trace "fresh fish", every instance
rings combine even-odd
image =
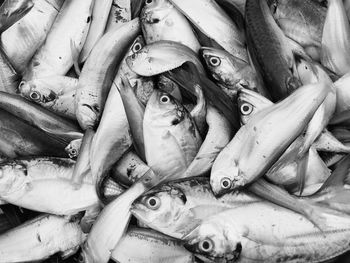
[[[246,0],[246,11],[245,20],[246,24],[248,49],[255,65],[261,72],[266,84],[266,87],[274,102],[278,101],[286,97],[301,85],[300,81],[294,71],[295,64],[294,59],[293,52],[288,43],[287,39],[274,20],[265,0]]]
[[[202,140],[194,122],[190,115],[187,111],[177,100],[167,93],[156,90],[155,89],[147,104],[145,111],[143,125],[146,160],[148,164],[155,173],[159,173],[163,178],[172,179],[180,178],[194,159],[198,152],[202,143]]]
[[[237,95],[237,90],[242,87],[250,89],[255,91],[265,96],[269,96],[260,77],[254,69],[246,62],[238,58],[231,55],[226,51],[213,48],[201,47],[201,52],[207,66],[212,76],[230,97],[234,99]]]
[[[73,159],[74,158],[76,158],[79,154],[82,141],[82,139],[78,139],[71,141],[65,148],[65,150],[69,157]]]
[[[95,46],[84,65],[79,80],[76,96],[76,113],[77,119],[82,129],[86,131],[82,144],[81,153],[91,139],[94,130],[100,121],[108,93],[111,87],[117,64],[121,62],[127,48],[136,37],[140,29],[139,19],[135,19],[104,35]],[[90,155],[84,155],[80,154],[78,158],[76,167],[73,176],[73,182],[78,185],[83,176],[86,165],[85,164],[89,162],[87,158],[82,158],[82,155],[86,157]],[[101,176],[100,171],[92,170],[94,178]],[[90,148],[84,152],[90,151]]]
[[[28,209],[41,212],[59,215],[73,215],[77,213],[99,205],[99,201],[95,189],[95,185],[92,181],[91,176],[85,180],[82,187],[77,191],[71,186],[70,181],[75,163],[74,161],[70,159],[47,157],[40,157],[38,158],[31,158],[17,159],[13,161],[5,162],[0,165],[0,175],[1,173],[0,186],[1,190],[0,198],[12,204]]]
[[[16,71],[11,64],[9,59],[3,50],[1,46],[0,49],[0,68],[1,66],[0,75],[0,83],[1,87],[0,90],[1,92],[5,92],[11,94],[15,94],[20,81],[20,77],[18,73]]]
[[[1,44],[4,51],[10,59],[11,63],[18,73],[23,74],[25,71],[28,63],[35,53],[44,42],[49,31],[64,1],[65,0],[35,0],[33,8],[21,19],[1,34]]]
[[[76,91],[78,84],[78,79],[64,76],[52,76],[48,77],[39,79],[33,79],[29,81],[22,81],[19,86],[19,91],[25,98],[35,102],[51,111],[56,113],[64,117],[67,117],[74,120],[76,119],[75,112],[75,97]]]
[[[232,54],[245,61],[248,61],[247,53],[245,47],[245,38],[243,28],[238,28],[236,24],[230,18],[220,6],[213,0],[194,0],[190,1],[182,0],[170,0],[171,3],[178,9],[203,33],[210,38],[214,40],[227,51]]]
[[[206,131],[207,133],[207,124],[206,120],[207,110],[207,104],[202,88],[199,86],[195,86],[197,87],[194,87],[196,94],[195,92],[196,98],[196,103],[192,109],[190,110],[190,114],[194,121],[199,132],[203,139],[205,136]]]
[[[179,11],[167,0],[155,0],[151,1],[146,1],[140,15],[143,35],[144,35],[146,43],[149,44],[162,40],[174,41],[182,44],[192,49],[196,54],[200,47],[200,45],[190,24],[184,15]]]
[[[171,70],[180,66],[185,62],[190,61],[195,64],[197,68],[200,73],[205,74],[204,69],[196,54],[188,47],[176,42],[170,41],[166,41],[162,40],[145,46],[139,51],[126,59],[128,65],[133,71],[139,75],[144,76],[151,76],[155,75]]]
[[[327,10],[325,7],[313,0],[267,0],[272,14],[277,23],[283,31],[285,35],[300,44],[311,57],[316,60],[320,60],[321,45],[323,30],[325,22]]]
[[[67,156],[64,151],[65,143],[59,140],[53,138],[41,130],[36,128],[13,115],[1,109],[0,112],[0,153],[10,158],[17,158],[23,156],[50,156],[65,157]]]
[[[79,63],[85,62],[90,54],[94,47],[103,35],[107,22],[111,8],[113,0],[106,0],[102,1],[94,1],[96,4],[93,3],[93,8],[91,16],[88,21],[92,23],[91,24],[85,42],[83,45],[79,58]]]
[[[242,192],[235,191],[226,194],[220,197],[215,197],[210,187],[209,179],[204,177],[197,177],[171,181],[153,189],[148,193],[141,197],[133,204],[131,213],[139,220],[153,229],[172,237],[180,239],[191,231],[194,226],[208,217],[217,213],[228,209],[246,205],[246,204],[261,201],[261,199],[246,191]]]
[[[342,0],[328,0],[328,8],[326,18],[324,23],[322,39],[321,58],[321,63],[330,70],[341,76],[349,72],[350,70],[350,27],[348,18]]]
[[[339,112],[345,111],[350,109],[350,89],[348,88],[349,86],[348,84],[350,80],[350,74],[346,74],[343,76],[338,80],[334,83],[336,91],[336,98],[337,96],[336,105],[336,113],[341,113]]]
[[[112,251],[112,259],[118,262],[131,262],[144,263],[148,262],[157,263],[189,263],[194,262],[194,256],[187,250],[183,247],[182,242],[149,229],[135,228],[130,228],[126,234]],[[135,248],[139,248],[136,251]]]
[[[122,24],[132,20],[131,13],[131,0],[113,0],[112,3],[110,11],[105,30],[105,33],[115,29],[121,26]]]
[[[42,215],[15,228],[8,231],[0,236],[0,262],[4,263],[17,262],[40,261],[44,260],[57,253],[64,253],[66,256],[74,254],[78,249],[81,243],[84,241],[85,237],[78,223],[65,218],[52,215]]]
[[[225,211],[210,217],[205,220],[195,229],[191,233],[184,237],[187,242],[186,247],[200,258],[206,261],[215,262],[243,262],[247,263],[258,262],[323,262],[334,258],[349,250],[348,244],[348,240],[350,233],[348,217],[333,216],[327,214],[328,224],[329,229],[322,232],[299,215],[285,209],[266,202],[259,202],[249,204]],[[285,227],[291,224],[294,227]]]
[[[243,16],[245,14],[245,10],[246,0],[217,0],[217,2],[221,5],[223,5],[223,3],[227,3],[226,2],[235,6],[236,6]]]
[[[79,53],[83,46],[90,26],[92,8],[95,0],[82,0],[78,1],[65,1],[50,30],[44,43],[36,53],[29,64],[23,77],[25,81],[35,78],[40,78],[55,75],[65,75],[73,65],[73,52]],[[71,50],[73,45],[75,50]]]
[[[252,117],[250,121],[239,130],[231,141],[220,153],[214,162],[211,174],[211,183],[213,190],[217,195],[246,185],[263,175],[297,137],[301,134],[319,106],[324,100],[327,94],[327,86],[322,83],[304,86],[293,93],[284,100],[261,111]]]
[[[74,123],[63,118],[37,105],[30,102],[19,96],[0,92],[0,108],[5,110],[14,115],[20,118],[31,125],[45,132],[49,135],[59,140],[65,141],[67,145],[71,140],[81,138],[82,134],[79,127]]]
[[[34,4],[32,0],[4,0],[6,1],[2,1],[2,3],[0,7],[0,32],[2,33],[27,14],[33,8]]]

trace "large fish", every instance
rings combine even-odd
[[[247,0],[246,5],[246,12],[245,19],[247,31],[247,40],[248,48],[254,63],[261,72],[269,92],[273,100],[276,101],[283,99],[291,93],[301,85],[299,80],[294,71],[294,59],[293,52],[285,36],[274,20],[265,0]]]

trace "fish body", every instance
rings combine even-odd
[[[27,15],[14,24],[1,34],[1,43],[4,50],[16,70],[22,75],[25,71],[28,63],[38,49],[44,42],[49,31],[54,22],[57,15],[64,1],[65,0],[35,0],[33,8],[29,11]]]
[[[1,78],[0,79],[0,84],[1,86],[0,91],[5,92],[11,94],[15,94],[20,80],[20,76],[13,67],[9,59],[1,47],[0,49],[0,64],[1,68],[0,73]]]
[[[0,172],[2,175],[0,182],[1,194],[1,199],[24,208],[51,214],[62,215],[72,215],[98,205],[99,201],[95,190],[95,186],[90,177],[85,180],[83,185],[80,189],[76,190],[71,186],[70,181],[75,163],[76,162],[70,159],[46,157],[34,158],[17,159],[13,161],[2,163],[0,167]]]
[[[147,1],[140,15],[141,18],[142,30],[145,40],[147,44],[153,43],[160,40],[167,40],[171,41],[178,42],[190,48],[196,53],[198,52],[200,45],[190,24],[184,15],[179,11],[167,0],[156,0],[149,3]]]
[[[33,8],[34,4],[32,0],[14,0],[16,1],[10,0],[6,0],[1,2],[0,11],[0,32],[2,33],[27,14]]]
[[[105,32],[107,32],[122,25],[122,24],[131,20],[132,20],[131,15],[131,1],[129,0],[113,0],[112,3],[108,19],[105,30]]]

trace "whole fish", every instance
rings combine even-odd
[[[33,8],[21,19],[1,34],[1,44],[5,52],[8,56],[15,69],[22,75],[25,71],[28,63],[38,49],[44,42],[49,31],[64,1],[65,0],[35,0]]]
[[[266,202],[256,202],[225,211],[207,218],[195,229],[191,233],[184,237],[187,242],[184,246],[197,255],[196,256],[205,261],[218,262],[243,262],[247,263],[258,262],[322,262],[333,259],[349,250],[348,241],[350,233],[349,224],[349,217],[344,217],[327,215],[329,229],[322,232],[299,215],[285,209]],[[287,227],[290,223],[294,227]]]
[[[239,130],[231,141],[220,153],[214,162],[211,174],[211,184],[214,192],[217,194],[223,193],[236,188],[245,186],[264,174],[283,153],[294,140],[301,134],[319,106],[324,100],[327,94],[327,86],[322,83],[317,84],[310,84],[299,89],[282,101],[261,111],[252,117],[250,121]]]
[[[136,73],[142,76],[151,76],[155,75],[171,70],[180,66],[185,62],[190,61],[195,64],[200,73],[204,74],[205,72],[203,67],[201,63],[196,54],[188,47],[179,43],[172,41],[168,41],[162,40],[151,44],[149,44],[144,47],[139,51],[133,55],[127,58],[127,63],[130,68]]]
[[[79,63],[85,62],[88,57],[93,49],[95,45],[100,39],[103,36],[109,15],[109,10],[110,12],[113,0],[105,0],[103,1],[99,1],[98,4],[93,4],[92,16],[93,17],[89,19],[89,23],[91,20],[91,25],[88,32],[85,42],[83,45],[79,58]]]
[[[295,64],[294,59],[293,52],[285,36],[274,20],[265,0],[246,0],[246,13],[245,18],[247,33],[247,45],[255,66],[260,69],[268,90],[274,102],[278,101],[286,97],[301,85],[301,84],[293,69]]]
[[[82,0],[78,1],[65,1],[50,30],[46,38],[45,42],[36,53],[30,62],[23,77],[27,80],[55,75],[65,75],[74,63],[74,53],[79,53],[83,46],[91,23],[91,14],[94,0]]]
[[[19,157],[44,155],[50,156],[65,157],[67,156],[64,151],[65,143],[60,140],[55,139],[51,137],[43,131],[36,128],[4,110],[0,110],[0,153],[10,158],[17,158]]]
[[[177,100],[167,93],[155,89],[146,106],[143,123],[144,141],[146,160],[148,164],[154,172],[161,174],[164,178],[173,179],[181,177],[195,157],[202,143],[202,140],[194,122],[190,115],[187,111]]]
[[[64,117],[76,120],[75,111],[75,98],[76,90],[78,83],[78,79],[64,76],[52,76],[44,78],[37,79],[33,79],[29,81],[22,81],[19,86],[18,89],[22,96],[30,100],[35,102],[51,111],[56,113]]]
[[[0,32],[2,33],[27,14],[33,8],[34,4],[32,0],[4,0],[6,1],[2,1],[2,3],[0,7]]]
[[[92,132],[96,127],[100,121],[108,93],[111,87],[113,79],[115,75],[117,64],[121,62],[127,48],[136,37],[140,30],[139,19],[135,19],[104,35],[95,46],[84,65],[79,80],[76,96],[76,117],[82,129],[86,131],[81,147],[86,147],[88,141],[91,141],[93,133]],[[86,155],[79,154],[76,167],[73,176],[73,182],[79,185],[79,182],[82,178],[83,174],[82,170],[84,170],[88,162],[87,158],[82,158],[82,156],[88,157],[90,153]],[[94,178],[101,176],[100,171],[92,170]],[[84,153],[91,152],[89,147]],[[80,153],[82,153],[84,148],[81,149]]]
[[[162,40],[167,40],[171,41],[178,42],[192,49],[196,54],[200,47],[200,45],[190,24],[184,15],[179,11],[167,0],[155,0],[153,1],[145,2],[145,5],[140,14],[143,35],[144,35],[146,43],[149,44]]]
[[[243,206],[246,204],[261,201],[261,199],[246,191],[241,193],[237,191],[228,193],[220,197],[215,197],[211,190],[208,178],[202,177],[196,177],[172,181],[155,188],[140,198],[133,204],[131,213],[139,220],[153,229],[172,237],[180,239],[191,231],[194,226],[206,218],[219,212],[232,208]]]
[[[181,242],[157,232],[149,229],[135,228],[130,228],[126,234],[112,251],[112,259],[118,262],[134,262],[140,263],[144,262],[161,263],[189,263],[194,262],[194,256],[184,248]],[[138,247],[137,251],[133,248]]]
[[[83,185],[79,190],[75,190],[70,184],[70,180],[74,169],[75,161],[70,159],[47,157],[41,157],[37,158],[24,158],[2,163],[0,166],[0,174],[2,175],[0,181],[0,199],[24,208],[46,213],[61,215],[73,215],[77,213],[99,205],[99,201],[95,189],[95,185],[91,177],[85,179]]]
[[[272,14],[277,23],[287,37],[292,39],[301,45],[310,56],[314,59],[319,60],[321,51],[321,44],[327,9],[316,1],[312,0],[267,0]]]
[[[244,61],[248,61],[247,53],[245,47],[245,41],[244,30],[236,25],[219,5],[213,0],[194,0],[190,1],[182,0],[170,0],[171,3],[178,9],[203,33],[208,37],[214,40],[228,52],[235,55]]]
[[[237,90],[241,87],[247,88],[255,91],[265,96],[269,96],[260,77],[254,69],[246,62],[238,58],[233,56],[226,51],[213,48],[205,47],[201,47],[201,53],[210,72],[212,76],[220,85],[226,92],[230,97],[235,98],[237,93]]]
[[[84,241],[85,237],[78,223],[65,218],[52,215],[42,215],[15,228],[8,231],[0,236],[0,262],[5,263],[15,262],[38,261],[44,260],[57,253],[61,253],[66,256],[74,254],[78,249],[81,243]]]

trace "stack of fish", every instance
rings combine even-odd
[[[346,254],[350,249],[350,54],[350,1],[343,0],[5,0],[0,2],[0,75],[0,263],[21,262],[72,262],[105,263],[111,260],[122,263],[255,262],[346,262]]]

